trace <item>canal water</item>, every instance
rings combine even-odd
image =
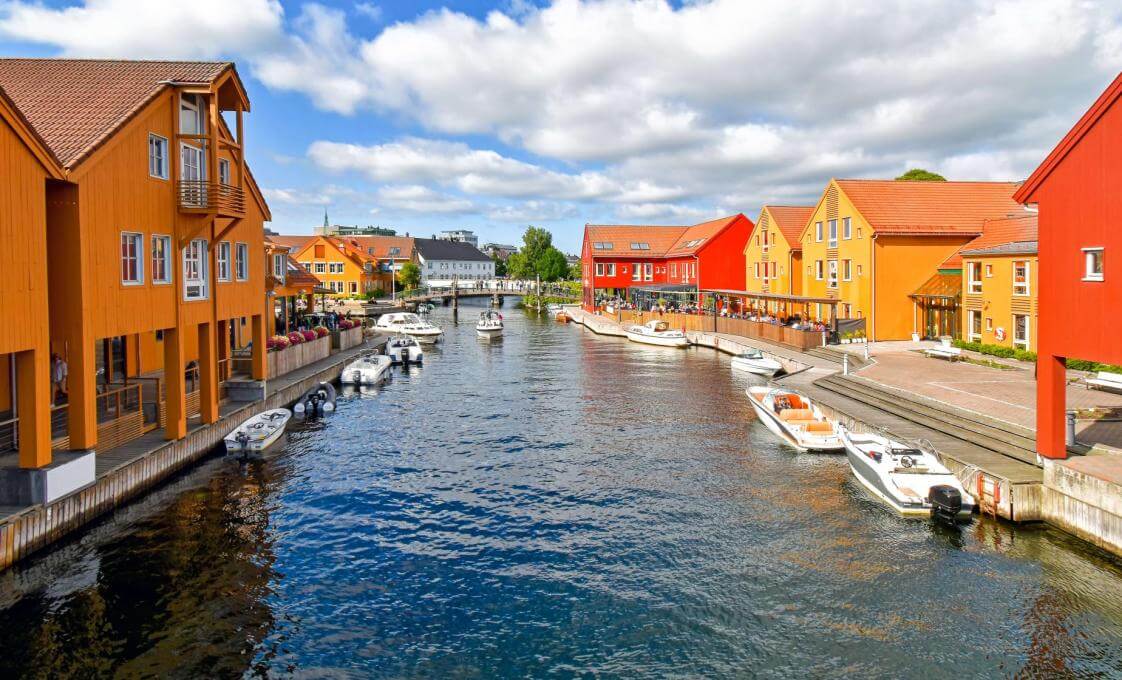
[[[743,393],[751,378],[730,373],[728,359],[712,351],[647,348],[506,309],[507,332],[500,342],[478,340],[472,326],[478,309],[466,305],[456,322],[447,308],[433,314],[447,332],[443,346],[427,353],[424,367],[399,371],[384,389],[342,397],[335,415],[293,428],[286,444],[261,463],[243,465],[217,457],[54,550],[0,574],[0,676],[227,677],[254,675],[314,677],[935,677],[1101,677],[1122,674],[1122,564],[1059,532],[977,520],[957,530],[900,519],[870,500],[850,475],[843,456],[799,455],[781,445],[754,419]]]

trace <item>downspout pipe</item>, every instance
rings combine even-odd
[[[874,231],[871,236],[871,283],[872,291],[871,293],[872,305],[870,313],[870,328],[867,334],[871,342],[876,342],[876,291],[877,287],[876,268],[876,243],[879,233]]]

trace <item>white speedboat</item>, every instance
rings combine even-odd
[[[752,386],[746,390],[759,419],[775,434],[799,450],[805,452],[833,452],[842,450],[844,445],[840,437],[838,425],[823,415],[820,409],[807,398],[795,392],[772,387]]]
[[[341,374],[340,380],[344,385],[371,386],[378,385],[388,377],[392,359],[385,355],[366,355],[345,366]]]
[[[273,444],[281,437],[292,414],[289,410],[281,408],[268,410],[250,418],[243,422],[228,435],[224,439],[227,451],[231,453],[255,453],[263,451]]]
[[[414,337],[423,342],[435,342],[443,337],[442,329],[423,319],[416,314],[409,312],[396,312],[382,315],[374,327],[380,330],[406,334]]]
[[[546,309],[547,313],[552,317],[556,317],[557,314],[563,311],[561,304],[551,303],[546,305]]]
[[[856,478],[875,496],[904,516],[930,516],[951,521],[968,518],[973,511],[975,502],[956,477],[932,453],[908,446],[879,435],[867,433],[857,434],[842,428],[841,434],[850,466]]]
[[[424,353],[416,338],[408,335],[400,334],[389,339],[386,344],[386,353],[393,364],[419,364],[423,362]]]
[[[766,356],[758,349],[752,348],[732,358],[731,364],[733,369],[744,371],[759,375],[770,377],[783,370],[783,366],[777,361]]]
[[[631,326],[626,331],[627,338],[632,341],[646,344],[670,347],[686,347],[690,344],[684,332],[670,329],[669,325],[666,321],[658,320],[652,320],[641,326]]]
[[[479,315],[475,328],[478,334],[485,336],[492,337],[501,335],[504,328],[502,315],[497,312],[491,311],[482,311]]]

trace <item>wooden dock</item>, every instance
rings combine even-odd
[[[96,481],[88,487],[48,505],[18,507],[0,506],[0,569],[4,569],[38,550],[51,544],[102,515],[119,507],[165,481],[172,476],[213,453],[226,434],[244,420],[266,410],[288,406],[318,382],[338,379],[344,365],[363,352],[369,351],[385,341],[385,336],[377,336],[361,344],[268,381],[265,400],[250,402],[226,402],[221,405],[218,422],[205,426],[196,419],[189,421],[187,437],[174,441],[166,441],[160,431],[151,432],[120,446],[96,453]]]

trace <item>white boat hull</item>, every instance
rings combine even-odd
[[[756,360],[739,357],[733,357],[731,364],[733,369],[759,375],[770,377],[774,375],[784,368],[776,361],[770,359]]]
[[[656,346],[680,348],[684,348],[689,346],[689,340],[683,337],[660,337],[653,335],[648,335],[627,331],[626,335],[628,339],[634,342]]]
[[[384,357],[384,361],[366,362],[362,361],[354,362],[343,369],[340,379],[342,384],[365,386],[374,386],[382,383],[389,376],[389,370],[392,360],[388,357]]]
[[[501,335],[503,331],[503,327],[482,327],[476,326],[476,332],[481,335],[491,337],[498,335]]]
[[[753,391],[762,389],[766,392],[766,388],[753,388],[748,391],[750,401],[758,417],[770,431],[787,443],[801,452],[810,453],[836,453],[844,450],[844,444],[835,432],[828,434],[816,434],[797,431],[786,425],[765,403],[753,396]]]
[[[241,424],[232,432],[223,439],[229,453],[249,452],[262,452],[277,442],[283,435],[288,422],[293,414],[286,409],[272,409],[247,420]]]

